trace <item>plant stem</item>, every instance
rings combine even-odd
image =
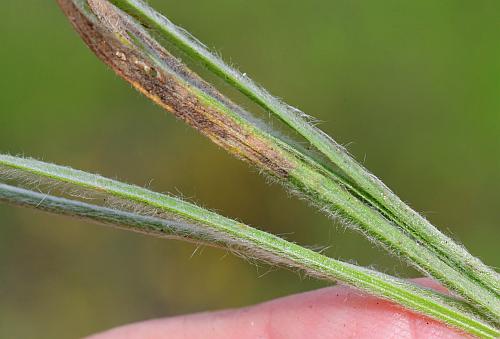
[[[180,29],[165,17],[157,12],[141,0],[109,0],[114,4],[149,27],[153,28],[162,37],[184,52],[190,57],[200,62],[210,70],[266,110],[282,120],[307,140],[323,154],[349,178],[353,187],[362,192],[363,198],[386,215],[394,222],[421,241],[423,245],[434,251],[442,260],[460,269],[473,280],[479,283],[500,297],[500,279],[498,274],[469,253],[461,246],[438,230],[424,218],[412,209],[379,180],[355,160],[339,145],[331,138],[316,127],[308,122],[305,114],[275,98],[264,89],[256,84],[248,77],[225,63],[185,31]]]
[[[432,276],[473,303],[477,309],[495,321],[500,318],[500,302],[494,293],[472,279],[452,262],[445,262],[414,235],[399,228],[377,211],[359,199],[343,184],[342,179],[281,140],[266,132],[249,119],[249,114],[227,99],[187,68],[160,45],[141,27],[131,18],[104,0],[59,0],[60,5],[91,49],[118,74],[151,99],[207,136],[213,141],[235,155],[255,165],[265,173],[276,179],[293,191],[303,195],[329,213],[338,215],[357,226],[369,237],[379,242],[392,251],[403,256],[416,267]],[[23,166],[22,161],[18,159],[13,162]],[[13,161],[2,156],[2,160]]]
[[[170,196],[163,196],[161,201],[168,202],[162,207],[177,217],[176,220],[167,220],[57,197],[2,184],[0,184],[0,200],[12,204],[30,207],[57,214],[61,214],[99,223],[156,236],[181,239],[226,247],[269,263],[302,270],[310,275],[331,281],[340,280],[354,287],[400,304],[419,313],[423,313],[452,326],[484,338],[495,338],[500,332],[476,318],[470,311],[468,305],[444,295],[396,278],[329,258],[265,232],[250,227]],[[149,191],[155,201],[158,194]],[[122,189],[117,187],[117,192]]]

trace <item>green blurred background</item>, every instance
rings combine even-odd
[[[277,95],[323,121],[321,127],[343,144],[406,201],[492,266],[500,266],[498,236],[500,181],[500,30],[498,1],[414,1],[156,0],[151,3]],[[326,254],[403,276],[418,276],[398,259],[391,258],[362,238],[284,193],[280,187],[267,185],[262,177],[135,92],[97,60],[82,43],[52,0],[4,0],[1,13],[0,151],[31,156],[174,193],[180,192],[190,200],[305,245],[331,246]],[[195,245],[151,238],[22,209],[0,206],[0,338],[72,338],[133,321],[191,312],[243,306],[325,285],[286,271],[254,266],[216,249],[205,248],[194,253]]]

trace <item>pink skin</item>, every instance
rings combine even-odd
[[[467,336],[436,321],[403,309],[390,302],[375,298],[343,286],[331,287],[278,299],[254,306],[240,309],[201,313],[147,321],[123,326],[89,337],[89,339],[161,339],[165,338],[174,339],[181,338],[185,339],[210,338],[227,339],[231,338],[246,339],[252,338],[273,339],[284,338],[288,339],[343,338],[402,338],[463,338]],[[442,291],[446,291],[434,282],[427,279],[416,279],[417,283]]]

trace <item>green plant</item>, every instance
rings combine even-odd
[[[69,169],[20,158],[1,156],[2,176],[19,184],[37,182],[48,184],[47,189],[61,186],[63,194],[67,188],[79,194],[103,195],[112,209],[49,196],[42,199],[34,193],[3,185],[0,189],[2,200],[103,222],[161,234],[166,233],[201,242],[227,246],[260,259],[301,269],[312,275],[333,280],[337,279],[372,293],[386,298],[480,336],[496,336],[500,309],[498,275],[440,232],[399,200],[390,190],[358,164],[338,145],[307,121],[303,114],[275,99],[262,89],[215,57],[200,44],[142,2],[131,0],[59,0],[61,6],[85,41],[97,55],[120,75],[153,100],[206,135],[223,148],[255,166],[291,191],[305,198],[329,214],[340,218],[465,298],[465,302],[441,295],[385,275],[333,260],[263,232],[245,226],[177,199]],[[192,58],[199,61],[267,110],[280,118],[319,151],[328,160],[318,160],[317,156],[284,138],[225,97],[184,65],[161,45],[178,48]]]

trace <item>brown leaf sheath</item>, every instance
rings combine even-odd
[[[154,66],[152,61],[147,58],[141,50],[127,45],[125,33],[121,40],[119,35],[86,14],[71,0],[57,0],[61,8],[79,34],[91,50],[120,76],[153,101],[204,134],[217,144],[238,157],[255,165],[270,175],[284,179],[294,167],[293,162],[280,147],[273,143],[272,137],[255,129],[249,124],[236,119],[226,111],[232,111],[242,115],[248,114],[199,77],[142,31],[133,31],[137,34],[155,49],[160,56],[162,62],[168,66],[168,71]],[[102,19],[107,18],[107,23],[119,32],[121,28],[131,29],[126,22],[120,24],[121,17],[117,17],[118,9],[103,0],[88,0],[89,7]],[[196,90],[211,100],[195,95]],[[219,103],[214,105],[211,101]]]

